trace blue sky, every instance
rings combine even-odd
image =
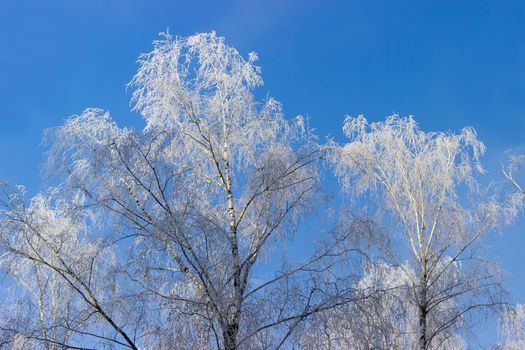
[[[171,33],[184,36],[198,32],[214,30],[243,53],[258,51],[265,81],[264,90],[281,101],[288,116],[308,115],[320,135],[333,135],[339,139],[344,114],[365,114],[369,119],[378,120],[394,112],[404,115],[412,114],[425,130],[457,130],[466,125],[474,126],[488,148],[486,160],[489,176],[500,177],[499,165],[508,150],[525,151],[525,2],[521,1],[288,1],[284,0],[238,1],[136,1],[130,0],[48,1],[3,0],[0,4],[0,179],[25,184],[33,194],[40,187],[41,138],[43,129],[58,125],[68,116],[89,107],[99,107],[109,110],[121,125],[141,125],[140,117],[129,111],[129,93],[124,90],[137,68],[136,59],[139,53],[150,51],[152,40],[169,26]],[[523,216],[516,225],[490,240],[496,254],[509,276],[508,286],[516,301],[525,302],[525,264],[522,258],[525,245],[525,220]],[[483,336],[487,344],[495,336]]]

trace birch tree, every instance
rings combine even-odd
[[[299,218],[322,206],[317,167],[319,152],[303,118],[285,119],[279,102],[272,98],[257,102],[253,91],[263,83],[254,52],[245,58],[214,33],[175,38],[167,34],[154,43],[153,51],[140,57],[140,68],[131,82],[133,109],[141,114],[145,122],[145,129],[137,131],[118,127],[107,112],[90,108],[49,133],[48,171],[53,174],[65,173],[66,188],[81,191],[100,214],[125,226],[118,239],[130,238],[130,262],[136,271],[130,277],[142,290],[141,294],[162,302],[161,311],[172,333],[159,326],[159,333],[169,334],[180,348],[280,348],[298,324],[310,315],[349,299],[352,293],[340,284],[332,271],[336,257],[352,252],[343,242],[348,238],[343,234],[318,246],[311,259],[298,263],[286,263],[271,276],[258,273],[257,265],[281,252],[277,244],[293,236]],[[150,345],[172,348],[173,344],[156,338]]]
[[[350,142],[342,146],[332,144],[329,148],[330,159],[344,191],[361,198],[368,198],[371,203],[377,203],[376,210],[391,215],[383,216],[386,224],[397,228],[404,248],[399,255],[387,254],[396,266],[403,266],[406,258],[415,275],[406,274],[410,279],[412,301],[416,309],[417,324],[415,342],[411,347],[423,350],[440,348],[442,335],[451,330],[466,330],[470,320],[476,313],[492,308],[500,303],[500,281],[497,267],[483,257],[480,243],[485,233],[493,229],[503,222],[511,220],[516,212],[516,202],[499,202],[495,196],[484,196],[477,180],[484,172],[480,159],[485,151],[485,147],[472,128],[465,128],[459,133],[423,132],[412,118],[401,118],[394,115],[382,122],[370,123],[363,117],[346,118],[343,129]],[[443,307],[448,304],[454,307]]]
[[[508,306],[504,308],[499,321],[499,334],[500,340],[495,348],[498,350],[513,350],[525,347],[525,306],[522,304],[518,304],[514,307]],[[505,176],[515,190],[508,195],[508,201],[514,203],[514,207],[518,210],[522,208],[525,196],[525,191],[522,187],[520,182],[516,175],[519,171],[521,166],[525,163],[525,155],[516,155],[511,157],[509,166],[504,171]]]
[[[88,349],[94,346],[122,346],[136,350],[133,331],[123,326],[132,323],[135,310],[120,300],[119,295],[124,286],[119,281],[116,258],[112,247],[96,229],[95,219],[82,209],[82,199],[70,203],[61,198],[55,199],[56,191],[48,196],[41,194],[34,196],[26,206],[23,189],[13,191],[4,188],[4,197],[0,223],[0,241],[2,253],[0,265],[14,281],[13,299],[9,298],[3,307],[10,311],[11,317],[3,320],[0,327],[5,334],[10,334],[11,347],[15,348],[52,350],[65,348],[78,349]]]

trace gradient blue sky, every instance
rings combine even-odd
[[[319,134],[340,137],[343,115],[365,114],[369,119],[378,120],[394,112],[404,115],[413,114],[423,128],[429,130],[457,130],[466,125],[474,126],[488,148],[486,163],[491,177],[500,178],[499,165],[509,150],[525,151],[525,1],[293,1],[279,0],[243,1],[135,1],[131,0],[49,1],[2,0],[0,4],[0,179],[27,185],[31,194],[38,190],[42,130],[59,124],[68,116],[89,107],[109,109],[121,125],[142,125],[139,116],[129,112],[129,96],[124,87],[137,69],[136,60],[139,53],[149,51],[157,34],[169,27],[171,32],[182,36],[204,31],[215,30],[243,53],[258,51],[265,81],[264,90],[283,102],[286,114],[291,117],[300,114],[308,115]],[[517,302],[525,302],[525,264],[523,258],[525,243],[525,221],[523,216],[516,225],[490,241],[502,265],[508,273],[508,287]],[[481,337],[484,345],[494,340],[495,331],[489,330]],[[483,348],[476,343],[472,348]]]

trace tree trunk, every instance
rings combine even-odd
[[[419,308],[419,350],[428,350],[427,327],[428,303],[427,298],[427,281],[426,264],[423,264],[423,270],[420,283]]]
[[[420,305],[419,310],[419,349],[422,350],[427,350],[427,314],[426,305]]]
[[[224,342],[224,349],[227,350],[236,350],[237,348],[237,336],[239,328],[239,326],[238,322],[233,322],[235,323],[228,323],[228,324],[226,328],[223,332]]]

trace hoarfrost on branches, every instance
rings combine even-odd
[[[226,350],[283,348],[318,349],[466,349],[467,332],[476,316],[503,305],[499,268],[483,256],[482,236],[514,221],[523,206],[525,195],[517,172],[524,156],[515,156],[504,170],[506,185],[481,186],[478,181],[485,173],[481,160],[486,148],[470,126],[458,132],[423,132],[413,118],[394,115],[381,122],[370,122],[362,116],[345,119],[343,129],[349,143],[320,146],[307,117],[285,118],[281,104],[273,97],[255,98],[263,83],[255,52],[244,56],[214,32],[176,38],[164,32],[153,44],[153,51],[139,56],[139,69],[129,84],[132,109],[141,115],[145,126],[138,130],[120,127],[106,110],[89,108],[46,133],[45,175],[55,187],[28,199],[24,188],[0,184],[0,269],[10,284],[0,314],[0,345],[16,349],[222,349]],[[523,348],[523,306],[514,308],[503,308],[500,349]],[[320,161],[328,161],[349,200],[340,209],[326,209],[328,196],[322,191]],[[323,216],[319,227],[307,227],[317,234],[309,256],[301,260],[287,251],[304,220]],[[367,214],[378,212],[374,220],[358,216],[354,204],[365,205]]]

